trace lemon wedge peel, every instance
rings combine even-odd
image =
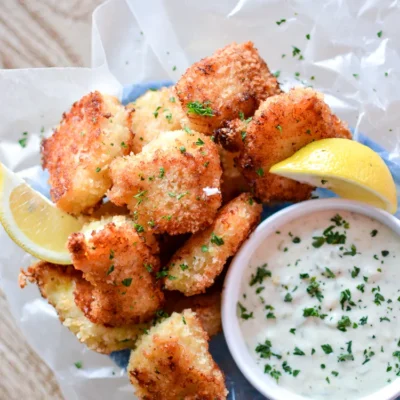
[[[347,139],[332,138],[315,141],[305,146],[290,157],[274,165],[269,172],[317,187],[330,189],[341,197],[364,202],[394,214],[397,209],[397,201],[396,186],[389,169],[379,155],[368,147],[358,142]]]
[[[7,233],[14,242],[28,253],[39,259],[62,265],[71,264],[71,258],[66,246],[68,237],[71,233],[79,231],[84,223],[59,209],[44,196],[30,187],[17,175],[0,163],[0,221]]]

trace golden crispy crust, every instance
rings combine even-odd
[[[241,151],[243,147],[243,143],[247,134],[247,126],[251,119],[243,120],[237,118],[230,121],[225,121],[220,128],[215,131],[215,139],[216,143],[220,144],[225,150],[233,153]]]
[[[245,118],[253,115],[260,103],[268,97],[281,93],[277,80],[270,72],[266,64],[260,57],[252,42],[248,42],[241,44],[233,43],[217,51],[211,56],[205,58],[189,67],[176,86],[177,93],[183,109],[188,117],[190,128],[211,135],[215,129],[219,128],[223,121],[236,119],[242,112]],[[200,115],[189,112],[188,103],[196,101],[209,106],[213,112],[213,116]]]
[[[89,300],[90,290],[91,284],[83,279],[81,272],[76,270],[71,266],[62,266],[44,262],[39,262],[29,267],[26,271],[21,270],[20,279],[21,288],[25,286],[27,280],[38,285],[41,294],[56,310],[60,320],[70,331],[76,335],[79,341],[85,344],[92,350],[98,352],[107,354],[113,351],[121,350],[127,348],[133,348],[138,338],[151,324],[144,324],[132,325],[114,328],[92,323],[84,314],[81,310]],[[76,289],[79,285],[80,289]]]
[[[141,238],[136,231],[142,229],[130,219],[120,216],[89,224],[83,228],[83,232],[73,234],[69,237],[68,246],[75,268],[83,272],[85,277],[92,285],[77,285],[77,293],[81,293],[82,301],[80,302],[81,308],[92,322],[112,326],[119,326],[149,321],[163,304],[164,297],[159,284],[154,276],[159,269],[159,260]]]
[[[130,114],[129,125],[135,136],[133,140],[133,150],[135,154],[140,152],[144,145],[157,138],[160,133],[167,131],[179,130],[183,126],[182,123],[185,119],[185,115],[179,103],[174,87],[165,88],[155,91],[150,90],[140,97],[134,102],[127,105],[127,109],[135,111]]]
[[[131,355],[128,367],[128,374],[132,383],[136,390],[135,394],[142,400],[175,400],[179,399],[192,400],[225,400],[228,393],[226,389],[223,374],[212,358],[208,350],[207,335],[194,313],[186,309],[182,314],[175,313],[161,323],[150,330],[148,335],[144,335]]]
[[[214,290],[215,285],[203,294],[187,297],[176,291],[165,291],[166,302],[164,308],[167,313],[172,314],[174,311],[179,313],[186,309],[190,309],[195,312],[202,325],[203,329],[207,332],[209,338],[216,335],[222,331],[221,312],[221,294],[220,290]]]
[[[111,184],[108,169],[109,163],[117,156],[129,154],[132,144],[133,136],[127,124],[129,112],[113,97],[101,94],[96,91],[85,96],[73,105],[70,111],[64,114],[60,124],[51,137],[42,142],[42,156],[43,168],[47,169],[50,175],[51,197],[58,207],[74,215],[91,212],[104,196]]]
[[[205,230],[193,235],[185,244],[172,258],[168,266],[169,271],[164,283],[167,290],[177,290],[188,296],[202,293],[213,284],[215,279],[222,271],[229,257],[235,255],[239,248],[258,224],[262,209],[261,205],[256,203],[248,193],[243,193],[223,207],[218,213],[215,220],[211,226]]]
[[[113,185],[108,193],[109,199],[117,205],[127,204],[128,208],[140,219],[151,225],[156,233],[167,233],[173,235],[189,232],[195,232],[206,227],[211,224],[221,203],[220,184],[222,174],[217,146],[207,137],[201,134],[193,132],[189,134],[184,131],[165,132],[160,138],[154,140],[144,147],[141,153],[117,159],[111,164],[111,176]]]
[[[290,92],[269,98],[260,106],[248,128],[243,150],[240,156],[239,167],[255,191],[255,195],[264,202],[279,201],[300,201],[308,199],[313,188],[309,185],[300,183],[289,179],[268,173],[269,169],[275,164],[291,156],[302,147],[315,140],[327,138],[346,138],[351,139],[351,134],[346,125],[335,116],[323,99],[323,95],[309,88],[294,88]]]

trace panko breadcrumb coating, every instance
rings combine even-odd
[[[135,154],[140,152],[145,145],[155,139],[161,132],[177,130],[181,129],[183,120],[185,120],[185,116],[178,100],[174,87],[164,88],[157,90],[150,90],[133,102],[127,105],[127,109],[135,111],[130,114],[129,124],[131,129],[135,135],[133,141],[133,150]]]
[[[74,270],[72,266],[66,266],[56,265],[45,262],[39,262],[27,268],[27,271],[21,271],[20,280],[21,287],[25,286],[27,280],[38,285],[42,296],[55,308],[62,324],[75,334],[79,341],[85,344],[92,350],[101,353],[109,354],[113,351],[121,350],[127,348],[133,348],[138,337],[148,328],[149,324],[143,324],[118,327],[114,328],[92,323],[84,314],[76,304],[74,292],[76,283],[84,283],[81,272]]]
[[[193,131],[189,133],[183,130],[166,133],[144,146],[141,153],[117,159],[111,164],[110,171],[113,184],[108,194],[109,199],[117,205],[122,205],[126,204],[132,213],[152,227],[156,233],[167,233],[173,235],[189,232],[195,232],[206,227],[211,224],[221,203],[220,184],[222,174],[217,146],[206,136]]]
[[[150,329],[149,333],[141,337],[136,349],[132,351],[128,367],[128,374],[132,384],[136,389],[135,394],[142,400],[221,400],[226,399],[228,392],[226,388],[224,376],[209,352],[207,334],[203,329],[200,322],[193,312],[186,309],[182,314],[174,313],[161,323]]]
[[[241,151],[247,134],[247,127],[252,118],[252,117],[245,120],[239,118],[229,121],[225,121],[220,128],[215,131],[215,139],[216,143],[220,144],[225,150],[233,153]]]
[[[295,88],[286,93],[269,98],[260,106],[248,127],[243,149],[240,157],[239,166],[252,187],[254,188],[255,196],[264,202],[279,201],[301,201],[309,198],[313,189],[311,186],[286,178],[271,174],[268,172],[273,165],[287,158],[312,141],[328,138],[344,138],[351,139],[351,134],[346,124],[336,117],[325,102],[323,95],[309,88]]]
[[[276,77],[271,74],[266,63],[262,60],[252,42],[248,42],[240,44],[234,43],[216,51],[212,56],[207,57],[192,65],[181,78],[176,85],[176,90],[183,109],[189,120],[189,128],[211,135],[224,121],[236,119],[240,116],[247,118],[253,115],[260,103],[268,97],[281,93]]]
[[[105,95],[95,91],[85,96],[73,105],[70,111],[64,114],[61,122],[51,137],[42,142],[42,154],[43,168],[47,169],[50,175],[51,197],[58,207],[67,212],[76,215],[83,213],[90,213],[101,200],[111,185],[108,168],[111,161],[118,156],[129,154],[132,145],[133,135],[128,126],[129,111],[124,108],[115,97]]]
[[[261,205],[256,203],[249,193],[243,193],[223,207],[218,213],[215,220],[211,226],[205,230],[193,235],[172,258],[168,266],[168,274],[165,279],[165,289],[170,290],[177,290],[188,296],[202,293],[213,284],[216,277],[221,273],[228,258],[236,254],[239,248],[259,222],[262,209]]]
[[[210,290],[203,294],[187,297],[181,293],[176,291],[165,291],[166,301],[164,309],[167,313],[171,314],[174,312],[181,312],[186,309],[190,309],[197,314],[196,315],[210,338],[216,335],[222,331],[221,312],[221,292],[216,290],[212,290],[216,286],[214,285]]]
[[[144,228],[125,216],[115,216],[85,225],[81,232],[72,234],[69,238],[68,245],[74,267],[83,272],[84,278],[93,285],[79,287],[81,294],[84,313],[92,322],[114,326],[119,326],[151,320],[157,310],[162,306],[164,298],[160,285],[155,276],[159,269],[159,259],[153,255],[151,250],[144,242],[137,232]]]

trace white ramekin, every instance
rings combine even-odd
[[[244,270],[248,267],[250,258],[268,236],[284,225],[295,219],[318,211],[329,210],[351,211],[368,216],[386,225],[400,236],[400,221],[389,213],[358,202],[334,198],[306,201],[286,208],[276,213],[261,223],[241,248],[232,261],[224,283],[222,298],[222,321],[224,334],[230,351],[237,365],[246,378],[258,391],[271,400],[309,400],[311,399],[296,394],[278,386],[272,378],[263,373],[250,354],[248,350],[241,331],[237,315],[237,304],[239,297]],[[363,397],[358,400],[391,400],[400,395],[400,377],[394,381],[373,394]]]

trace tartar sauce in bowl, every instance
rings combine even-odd
[[[237,315],[241,332],[249,353],[263,374],[276,381],[278,385],[298,395],[314,399],[357,399],[375,392],[400,376],[400,236],[387,226],[365,215],[340,209],[315,211],[288,221],[264,238],[252,254],[242,276],[237,305]]]

